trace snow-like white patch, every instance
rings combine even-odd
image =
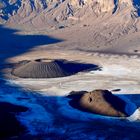
[[[82,72],[75,75],[61,78],[43,79],[27,79],[19,78],[12,80],[8,80],[7,87],[19,87],[19,89],[13,88],[7,90],[7,94],[1,90],[0,91],[0,96],[2,96],[1,100],[7,100],[7,101],[26,106],[30,108],[29,111],[22,113],[18,116],[19,120],[25,125],[27,126],[31,134],[35,134],[58,133],[64,135],[67,133],[72,136],[77,136],[77,132],[80,135],[83,131],[87,134],[89,130],[94,130],[90,136],[90,137],[96,137],[97,133],[103,128],[109,127],[108,125],[112,124],[110,130],[117,131],[120,126],[125,126],[129,127],[139,128],[139,126],[132,123],[129,121],[138,121],[140,117],[139,112],[135,104],[135,100],[131,100],[131,96],[127,96],[130,94],[135,94],[139,95],[140,91],[139,85],[140,85],[139,79],[137,75],[140,74],[138,70],[134,71],[135,69],[127,67],[123,65],[117,65],[113,64],[113,65],[105,64],[101,71]],[[109,90],[118,89],[121,91],[113,92],[121,98],[127,103],[126,108],[126,112],[132,116],[125,118],[117,118],[98,115],[96,114],[86,113],[71,107],[69,103],[70,99],[69,99],[64,96],[68,95],[71,91],[80,91],[82,90],[91,91],[95,89],[107,89]],[[28,99],[18,100],[19,97],[26,98],[30,98]],[[20,88],[22,87],[29,91],[22,92],[24,91]],[[105,135],[109,135],[106,132]]]
[[[112,69],[106,69],[106,67],[101,71],[93,71],[82,73],[77,74],[77,75],[60,78],[44,79],[25,79],[19,78],[15,80],[9,81],[13,84],[19,85],[33,90],[36,91],[43,92],[43,94],[55,95],[60,96],[66,95],[70,92],[75,90],[76,91],[86,90],[87,91],[91,91],[95,89],[106,89],[110,90],[117,89],[121,89],[121,93],[120,92],[115,92],[120,94],[122,93],[125,94],[129,94],[133,93],[138,94],[140,93],[139,82],[135,77],[131,77],[131,70],[128,70],[124,68],[123,67],[119,69],[115,66],[113,72]]]
[[[107,74],[121,76],[119,75],[123,76],[121,75],[127,75],[128,73],[132,73],[132,71],[131,70],[119,65],[111,65],[107,67],[102,68],[104,69],[103,70],[102,74]]]
[[[140,121],[140,108],[139,108],[130,116],[126,118],[130,121]]]

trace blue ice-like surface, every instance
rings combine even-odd
[[[70,99],[65,97],[49,96],[41,95],[40,93],[25,91],[20,88],[8,83],[1,79],[0,80],[0,101],[7,101],[12,103],[24,105],[30,108],[27,113],[23,113],[19,118],[24,125],[28,126],[32,134],[38,135],[42,135],[50,136],[50,139],[54,139],[58,138],[63,139],[73,140],[82,139],[80,140],[89,139],[93,140],[96,139],[108,139],[113,140],[115,139],[120,140],[127,139],[132,140],[135,136],[135,140],[139,137],[140,127],[140,122],[129,122],[128,120],[120,118],[103,116],[91,113],[83,112],[72,107],[69,104]],[[132,96],[122,95],[117,95],[119,96],[130,104],[130,111],[135,109],[135,101]],[[139,94],[137,98],[139,98]],[[138,100],[137,103],[138,106]],[[132,132],[130,133],[127,132]]]
[[[126,95],[115,95],[117,96],[126,102],[126,106],[125,109],[126,113],[130,116],[131,115],[135,112],[137,108],[136,104],[131,101]]]
[[[60,137],[60,139],[72,140],[81,139],[90,139],[92,140],[101,138],[104,139],[115,139],[119,140],[126,139],[133,139],[135,136],[136,138],[135,140],[139,137],[140,127],[140,122],[129,122],[129,120],[112,117],[108,117],[95,114],[87,113],[81,111],[73,108],[69,104],[69,98],[64,97],[50,96],[44,96],[37,92],[33,92],[25,91],[18,87],[12,84],[11,85],[4,80],[0,78],[0,101],[7,101],[15,104],[24,105],[31,109],[27,113],[23,113],[19,118],[22,123],[27,126],[31,133],[38,135],[44,134],[48,135],[48,133],[53,135],[50,139],[54,139]],[[127,110],[130,111],[130,115],[133,112],[136,106],[139,107],[140,105],[140,100],[139,102],[140,95],[118,95],[119,97],[124,99],[128,102]],[[131,130],[131,134],[127,133]]]
[[[132,137],[137,136],[139,135],[140,123],[136,122],[130,122],[125,119],[114,117],[103,116],[91,113],[83,112],[79,110],[73,108],[69,105],[69,101],[70,99],[63,97],[47,97],[46,100],[47,103],[54,106],[55,110],[54,111],[56,116],[55,119],[56,125],[57,125],[64,131],[62,132],[67,132],[68,130],[70,137],[72,137],[74,139],[79,138],[79,137],[83,139],[86,138],[92,139],[93,137],[107,139],[119,139],[117,140],[126,139],[132,139]],[[134,103],[132,103],[128,98],[127,100],[127,96],[123,95],[123,100],[125,97],[125,101],[127,101],[130,106],[130,110],[127,111],[130,111],[132,113],[136,107]],[[131,137],[127,132],[131,130]],[[81,137],[79,136],[82,135]]]
[[[138,16],[140,16],[140,0],[133,0],[133,4],[135,8],[136,7],[137,8]]]

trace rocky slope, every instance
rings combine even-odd
[[[85,17],[90,17],[88,16],[94,17],[94,19],[101,16],[108,15],[120,14],[124,16],[126,16],[130,18],[137,18],[139,10],[138,5],[139,7],[139,2],[136,0],[132,1],[132,0],[84,0],[49,0],[7,0],[0,0],[0,21],[12,23],[19,23],[17,24],[29,23],[38,26],[41,24],[45,25],[52,24],[52,26],[56,24],[60,23],[64,24],[64,21],[68,21],[71,23],[75,23],[85,19]]]
[[[79,49],[99,51],[110,51],[112,48],[112,52],[114,52],[114,46],[118,46],[118,43],[122,42],[123,42],[123,46],[127,46],[131,44],[129,48],[124,50],[130,50],[130,52],[139,48],[132,48],[130,47],[135,45],[138,37],[139,36],[133,33],[139,33],[140,25],[139,19],[140,13],[140,4],[139,0],[7,0],[0,0],[0,22],[13,27],[25,29],[32,32],[35,31],[43,31],[44,34],[47,31],[55,31],[63,28],[63,34],[59,32],[54,32],[55,37],[62,38],[65,40],[70,40],[71,43],[74,42],[71,47],[79,46],[78,50]],[[122,53],[122,43],[119,46],[120,46]],[[133,35],[133,41],[130,41]],[[77,41],[81,44],[74,44],[78,42]],[[129,35],[129,37],[125,36]],[[125,44],[125,40],[127,40]],[[66,46],[66,44],[62,46]]]

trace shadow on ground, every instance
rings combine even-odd
[[[140,1],[138,0],[133,0],[133,4],[135,8],[136,7],[137,8],[138,16],[140,16]]]
[[[40,45],[46,45],[61,42],[62,40],[47,36],[41,35],[24,35],[18,34],[19,31],[17,30],[8,28],[1,25],[0,26],[0,75],[1,79],[4,79],[4,74],[3,76],[2,69],[6,66],[4,65],[7,59],[24,53],[29,51],[35,47],[39,46]],[[6,138],[7,137],[18,136],[25,132],[25,127],[22,126],[16,118],[15,115],[16,114],[20,112],[23,112],[22,110],[20,111],[17,108],[21,109],[26,107],[18,106],[14,105],[7,102],[0,102],[0,126],[0,139]],[[5,97],[9,92],[10,94],[10,86],[7,85],[5,81],[6,80],[1,80],[0,83],[0,94],[3,93],[5,87],[7,89],[5,93]],[[17,88],[15,87],[14,87],[15,89]],[[14,112],[13,110],[14,108]]]
[[[41,45],[45,45],[57,43],[62,41],[62,40],[51,37],[44,35],[23,35],[19,34],[18,35],[19,31],[14,29],[10,29],[1,25],[0,26],[0,57],[1,63],[3,62],[8,58],[10,58],[26,52],[29,51],[34,48]]]
[[[0,119],[0,134],[3,132],[5,135],[0,136],[0,139],[6,139],[23,140],[28,139],[33,140],[37,139],[38,140],[50,140],[48,139],[55,140],[74,140],[79,139],[83,140],[88,139],[94,140],[95,139],[120,140],[126,139],[133,140],[135,137],[135,140],[139,139],[139,135],[140,129],[139,123],[132,123],[125,120],[115,119],[108,117],[103,117],[99,115],[92,114],[83,112],[72,108],[69,104],[69,98],[63,97],[59,97],[55,96],[51,97],[43,96],[35,91],[34,93],[27,91],[25,91],[19,87],[17,87],[13,84],[9,84],[4,80],[3,73],[1,73],[0,84],[0,101],[3,103],[0,103],[0,107],[4,108],[5,113],[1,112]],[[27,52],[35,47],[39,45],[44,45],[56,43],[62,41],[62,40],[57,39],[46,36],[38,35],[19,35],[15,34],[17,30],[10,29],[0,26],[0,60],[2,66],[7,59],[21,54]],[[18,120],[14,117],[20,112],[25,111],[22,115],[22,121],[26,122],[26,119],[28,119],[29,126],[34,126],[28,130],[35,129],[38,133],[35,137],[29,134],[20,126]],[[16,105],[10,105],[12,104],[21,105],[28,109],[27,114],[26,114],[26,110],[21,110],[22,106],[19,111],[16,106],[16,110],[11,107]],[[30,116],[30,114],[33,113],[33,107],[36,113]],[[11,126],[15,120],[14,127]],[[13,128],[15,128],[13,133],[11,133]],[[30,118],[26,118],[28,114]],[[8,125],[11,125],[9,130]],[[11,121],[7,119],[12,118]],[[128,132],[132,132],[129,135]],[[4,105],[8,103],[5,107]],[[1,66],[1,70],[3,67]],[[6,116],[2,115],[6,114]],[[5,126],[4,128],[1,126]],[[5,122],[5,124],[2,123]]]

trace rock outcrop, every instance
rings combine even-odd
[[[9,20],[9,18],[12,23],[13,19],[15,23],[16,21],[20,22],[23,21],[22,23],[26,21],[26,22],[32,19],[33,20],[37,16],[41,16],[44,22],[47,20],[48,22],[48,19],[43,19],[46,15],[50,16],[50,14],[52,14],[52,18],[56,18],[58,22],[61,20],[68,20],[68,17],[71,16],[73,17],[89,15],[89,13],[90,11],[93,16],[95,15],[99,15],[98,16],[103,13],[115,13],[118,9],[120,10],[121,9],[133,7],[135,12],[138,7],[139,6],[135,6],[134,2],[131,0],[115,0],[117,1],[111,0],[60,0],[58,1],[54,0],[50,1],[42,0],[33,0],[35,1],[29,0],[15,0],[11,2],[10,0],[8,1],[0,1],[0,17],[4,18],[5,20]],[[55,15],[53,14],[52,13],[52,12],[56,14]]]
[[[126,102],[121,99],[118,97],[112,94],[110,91],[106,90],[95,90],[91,92],[79,92],[69,95],[72,99],[69,104],[75,108],[88,112],[104,115],[109,116],[119,117],[123,117],[128,116],[128,115],[125,109],[126,107]]]

